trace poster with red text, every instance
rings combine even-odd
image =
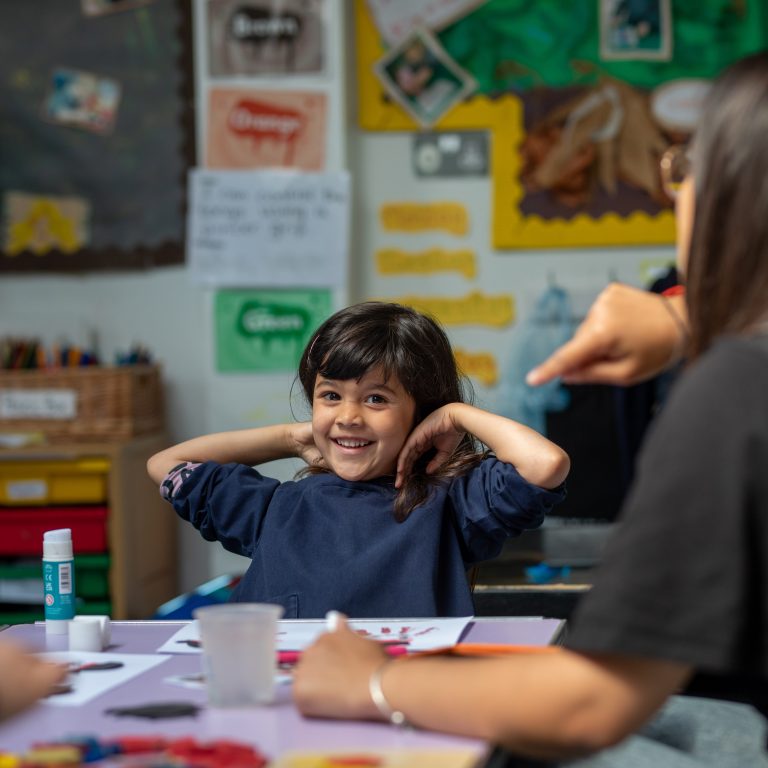
[[[210,90],[206,147],[206,166],[215,169],[231,169],[277,167],[287,167],[310,171],[323,170],[325,165],[327,110],[325,93],[298,91],[282,91],[218,88]]]

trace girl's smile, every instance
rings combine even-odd
[[[379,367],[370,370],[359,380],[331,380],[318,375],[316,379],[313,398],[312,428],[315,445],[321,453],[327,468],[344,479],[354,481],[369,480],[394,473],[398,455],[413,426],[415,411],[415,402],[393,375],[387,380]]]

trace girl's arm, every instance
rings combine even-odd
[[[284,424],[205,435],[178,444],[155,454],[147,461],[147,469],[150,476],[157,484],[161,483],[172,468],[182,463],[212,461],[223,464],[233,462],[252,466],[283,458],[301,457],[309,464],[318,464],[321,456],[315,447],[312,435],[311,422],[302,423]]]
[[[396,486],[400,486],[405,475],[409,472],[414,461],[433,446],[438,451],[427,467],[427,472],[434,471],[449,458],[463,433],[471,434],[491,449],[499,460],[513,465],[524,479],[532,484],[545,488],[553,488],[561,484],[570,470],[570,458],[562,449],[535,431],[515,421],[463,403],[453,403],[442,407],[433,412],[412,431],[401,450],[398,460]]]
[[[629,657],[585,655],[565,650],[480,659],[427,657],[387,661],[378,645],[359,637],[342,624],[338,631],[324,635],[302,655],[294,675],[293,694],[299,708],[305,715],[357,719],[384,719],[370,697],[369,683],[372,673],[384,664],[380,687],[390,708],[403,713],[408,721],[420,727],[484,739],[539,758],[573,757],[611,746],[639,728],[667,698],[690,676],[690,668],[679,663]]]

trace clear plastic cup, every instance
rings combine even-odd
[[[209,704],[214,707],[246,707],[270,703],[274,697],[274,682],[276,667],[276,642],[277,622],[283,613],[283,606],[257,603],[230,603],[196,608],[192,614],[198,622],[202,649],[202,658]]]

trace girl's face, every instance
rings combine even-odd
[[[323,457],[326,468],[346,480],[363,481],[394,474],[398,455],[414,424],[416,405],[412,397],[405,391],[397,378],[392,376],[386,381],[381,368],[372,368],[359,380],[330,380],[318,375],[315,382],[312,407],[312,425],[314,442]]]

